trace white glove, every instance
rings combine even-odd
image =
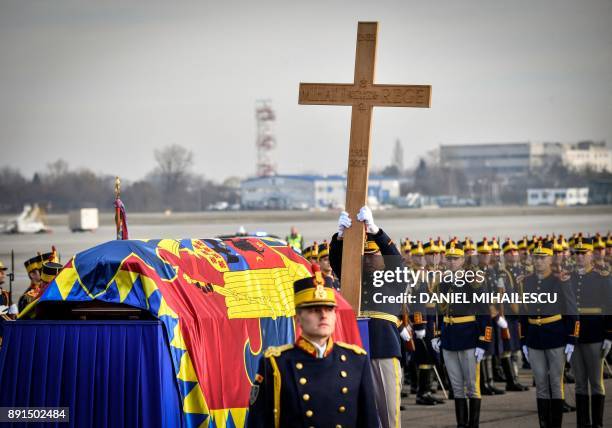
[[[19,314],[19,312],[17,304],[12,304],[9,309],[8,313],[11,315],[15,315]]]
[[[499,317],[497,320],[497,325],[502,329],[506,329],[508,328],[508,324],[506,320],[503,316],[499,316]]]
[[[479,363],[482,361],[485,355],[485,350],[481,348],[477,347],[475,350],[475,352],[476,362]]]
[[[571,357],[574,351],[574,345],[572,344],[567,344],[565,348],[564,352],[566,356],[566,361],[569,363],[571,359]]]
[[[612,341],[608,339],[604,339],[601,350],[602,350],[602,358],[606,358],[607,354],[608,354],[612,347]]]
[[[373,215],[371,209],[367,206],[363,206],[359,211],[357,217],[358,221],[363,221],[366,225],[368,233],[375,234],[379,232],[379,227],[374,224]]]
[[[499,277],[497,280],[497,288],[500,289],[505,289],[505,282],[503,277]]]
[[[403,340],[407,342],[411,340],[411,336],[410,333],[406,327],[404,327],[400,332],[400,336]]]
[[[423,339],[426,335],[426,330],[424,329],[420,329],[422,330],[415,330],[415,335],[417,339]]]
[[[523,345],[522,348],[524,356],[528,363],[529,363],[529,356],[528,347],[525,345]]]
[[[0,314],[3,314],[8,313],[9,307],[4,305],[0,305]]]
[[[339,217],[338,222],[338,237],[340,238],[343,236],[344,232],[347,228],[351,227],[352,222],[347,211],[342,211]]]
[[[431,344],[433,349],[436,353],[440,353],[440,338],[434,338],[431,340]]]

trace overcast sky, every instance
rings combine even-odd
[[[280,173],[306,172],[341,173],[346,169],[351,107],[297,105],[299,82],[352,83],[357,21],[379,21],[376,83],[432,84],[432,109],[376,108],[373,121],[373,167],[388,165],[396,138],[404,144],[407,165],[440,143],[603,140],[612,141],[612,0],[571,0],[315,1],[200,1],[188,2],[118,1],[60,1],[0,0],[0,165],[15,165],[28,175],[61,157],[71,165],[137,180],[154,167],[153,150],[175,142],[194,151],[196,171],[210,178],[253,175],[255,168],[255,100],[269,97],[278,117],[275,129],[279,145],[273,154]]]

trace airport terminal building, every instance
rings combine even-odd
[[[277,175],[273,176],[249,178],[241,182],[241,209],[297,209],[301,210],[314,209],[335,209],[344,207],[346,192],[346,176],[338,175]],[[387,204],[400,196],[400,183],[398,179],[378,176],[370,176],[369,181],[368,193],[369,199],[368,204]]]

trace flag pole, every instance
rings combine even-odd
[[[120,204],[118,203],[120,199],[121,187],[121,181],[119,177],[120,176],[116,176],[114,189],[115,195],[115,213],[116,235],[116,239],[121,241],[122,237],[121,226],[121,221]]]

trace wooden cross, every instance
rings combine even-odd
[[[361,269],[365,232],[363,227],[358,227],[356,216],[360,208],[366,205],[371,141],[371,126],[372,110],[374,106],[407,107],[430,107],[431,85],[387,85],[374,83],[378,22],[359,22],[358,27],[354,79],[353,84],[300,83],[299,94],[299,104],[314,105],[339,105],[352,106],[346,201],[346,210],[353,221],[353,226],[345,231],[343,247],[341,287],[343,296],[348,300],[358,315],[360,306]]]

